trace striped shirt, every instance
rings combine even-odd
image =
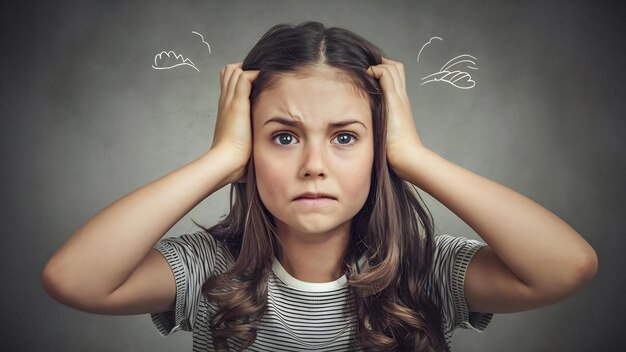
[[[334,281],[323,283],[313,283],[301,281],[291,276],[275,257],[268,283],[267,310],[260,321],[256,339],[246,351],[359,351],[356,341],[354,319],[355,309],[348,289],[346,275]],[[214,304],[207,301],[201,291],[202,285],[208,277],[221,274],[233,264],[235,259],[228,249],[204,230],[195,233],[161,239],[154,247],[165,257],[173,272],[176,284],[176,295],[175,310],[150,314],[152,321],[162,336],[167,336],[180,330],[193,332],[193,352],[213,350],[212,336],[209,327],[210,320],[215,312]],[[426,288],[432,301],[441,309],[443,329],[446,342],[450,347],[453,330],[460,327],[481,332],[485,330],[492,318],[492,313],[470,312],[465,299],[463,286],[466,269],[472,257],[485,243],[465,238],[441,235],[435,237],[434,265]],[[238,339],[229,338],[230,349],[239,350],[242,345]]]

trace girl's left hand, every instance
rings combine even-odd
[[[410,157],[415,147],[420,148],[424,147],[419,137],[414,123],[412,111],[409,99],[406,90],[404,67],[402,63],[388,59],[383,57],[381,64],[374,66],[370,66],[367,71],[369,75],[379,80],[387,106],[387,118],[386,149],[387,159],[391,167],[398,173],[402,166],[403,161]]]

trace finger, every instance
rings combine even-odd
[[[405,73],[405,69],[403,64],[399,62],[397,66],[399,72],[400,80],[402,87],[403,90],[406,91],[406,84]]]
[[[231,75],[232,75],[234,64],[227,64],[227,65],[223,67],[220,71],[220,92],[219,103],[222,104],[224,103],[226,96],[228,85],[229,80]]]
[[[400,74],[396,65],[394,64],[385,64],[385,67],[388,72],[389,75],[391,76],[395,91],[400,93],[402,89],[401,84]]]
[[[229,79],[227,88],[226,93],[226,102],[231,102],[235,95],[235,91],[237,83],[239,79],[239,77],[243,72],[243,70],[239,67],[235,67]]]
[[[399,94],[397,85],[394,81],[393,75],[389,66],[385,65],[378,65],[376,66],[372,66],[370,67],[373,73],[375,78],[379,80],[384,95],[388,96],[392,94]]]
[[[225,92],[228,85],[229,78],[232,73],[231,64],[228,64],[222,68],[221,78],[220,83],[221,81],[221,92]]]
[[[404,65],[401,62],[392,60],[384,57],[382,57],[383,64],[387,65],[392,68],[393,76],[394,74],[394,81],[399,91],[406,90],[406,85]]]
[[[395,88],[397,92],[402,92],[404,88],[403,80],[402,78],[403,72],[403,68],[401,67],[401,63],[386,59],[387,64],[383,64],[389,71],[389,73],[392,77],[393,82]]]
[[[240,99],[247,102],[249,98],[253,81],[259,76],[260,70],[250,70],[246,71],[243,71],[239,76],[238,82],[237,82],[235,90],[236,90],[235,99]]]
[[[219,81],[220,85],[220,89],[219,104],[221,105],[223,100],[223,96],[225,91],[226,84],[225,86],[225,78],[224,80],[225,72],[226,68],[225,67],[222,67],[221,71],[220,69],[220,77]]]
[[[231,79],[237,68],[241,66],[241,63],[230,63],[226,65],[225,70],[224,76],[222,80],[222,91],[225,96],[228,91],[228,88],[230,84]]]

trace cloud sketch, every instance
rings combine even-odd
[[[434,81],[443,81],[461,89],[469,89],[475,86],[476,83],[468,72],[459,70],[450,70],[455,66],[465,64],[467,69],[478,70],[475,62],[476,58],[468,54],[463,54],[452,59],[442,66],[442,68],[437,72],[429,75],[422,78],[422,80],[427,80],[420,84],[422,85]],[[470,67],[467,63],[474,65]]]
[[[211,49],[209,44],[205,41],[203,35],[197,32],[193,31],[192,32],[192,33],[197,35],[201,37],[203,43],[206,44],[207,47],[209,51],[209,53],[211,53]]]
[[[166,69],[171,69],[182,65],[186,65],[191,67],[200,72],[193,62],[188,58],[184,58],[182,54],[177,54],[173,51],[162,51],[154,57],[154,64],[151,66],[155,69],[161,70]]]
[[[419,64],[420,56],[423,50],[427,45],[431,43],[433,39],[437,39],[443,41],[443,39],[439,37],[432,37],[427,43],[423,45],[418,54],[417,61]]]
[[[452,85],[457,88],[464,89],[470,89],[474,87],[476,83],[472,78],[468,70],[478,70],[476,63],[477,58],[468,54],[463,54],[453,58],[447,62],[436,72],[423,77],[421,85],[433,82],[445,82]],[[419,64],[421,54],[425,47],[435,39],[443,41],[443,39],[439,37],[431,37],[427,43],[423,45],[418,54],[417,60]]]

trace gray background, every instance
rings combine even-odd
[[[585,237],[598,252],[600,265],[596,279],[575,295],[555,305],[522,313],[496,315],[485,333],[456,329],[454,344],[455,351],[626,351],[623,334],[624,292],[625,159],[624,86],[624,9],[594,2],[546,1],[505,2],[501,1],[267,1],[151,1],[64,1],[48,2],[2,1],[1,18],[0,93],[2,158],[1,207],[3,224],[1,268],[4,281],[2,295],[2,350],[38,351],[191,351],[191,334],[180,332],[168,338],[160,337],[148,316],[104,316],[80,312],[54,302],[42,289],[39,276],[46,261],[81,224],[117,198],[195,159],[210,147],[219,94],[219,69],[228,63],[241,61],[261,35],[274,24],[316,20],[355,31],[382,48],[387,57],[405,63],[408,90],[418,130],[425,145],[451,161],[524,194],[557,214]],[[420,85],[422,79],[455,55],[466,54],[476,56],[478,70],[471,72],[477,86],[464,91],[442,82]],[[202,202],[168,232],[167,237],[196,230],[189,217],[209,226],[227,211],[228,187]],[[427,197],[439,233],[478,238],[475,232],[441,204]],[[190,58],[201,72],[185,66],[169,70],[155,70],[150,66],[160,50],[173,50]],[[434,35],[445,40],[426,47],[417,63],[418,50]],[[211,46],[211,53],[191,31],[200,32]]]

